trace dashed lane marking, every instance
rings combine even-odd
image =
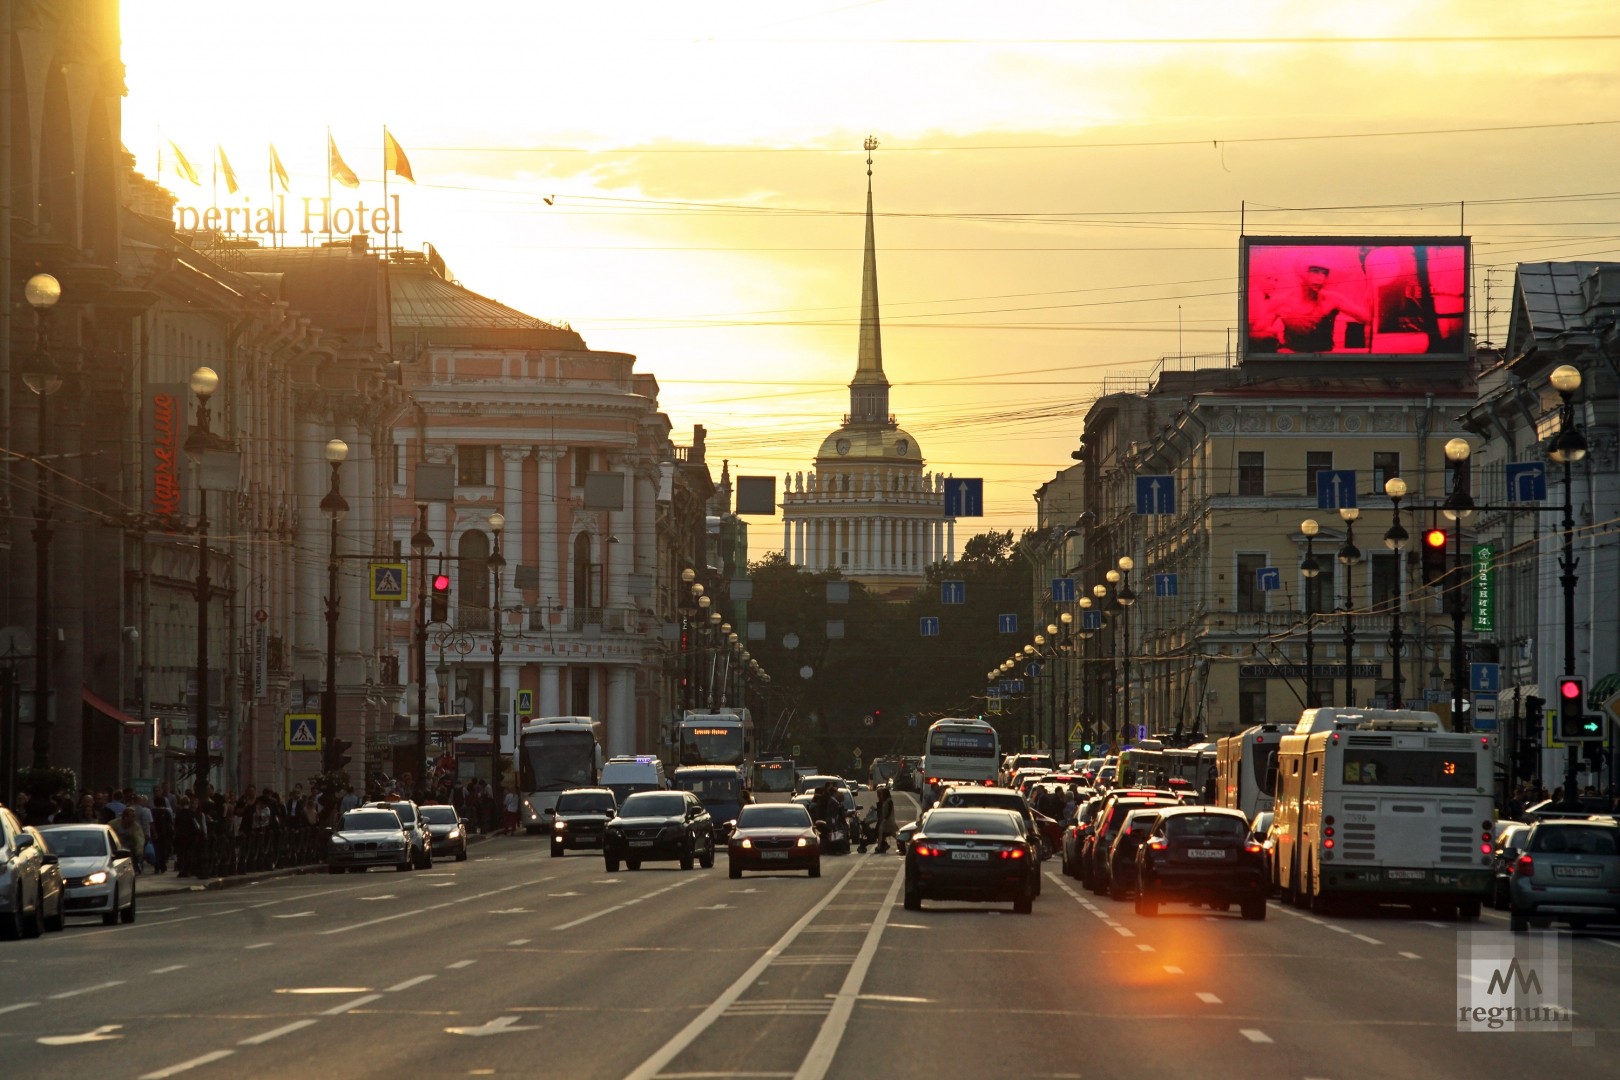
[[[471,959],[466,959],[446,964],[447,969],[461,969],[472,965],[478,961]]]
[[[1252,1043],[1259,1044],[1270,1044],[1274,1041],[1262,1031],[1255,1029],[1240,1029],[1240,1033]]]
[[[1363,934],[1353,934],[1352,936],[1359,940],[1371,945],[1378,946],[1384,943],[1379,940]]]
[[[317,1023],[315,1019],[303,1019],[240,1041],[238,1046],[255,1046],[260,1045]]]
[[[373,993],[359,997],[325,1011],[320,1015],[327,1016],[335,1016],[344,1014],[351,1010],[381,999],[381,994]]]
[[[1398,955],[1404,958],[1415,960],[1421,959],[1420,955],[1414,953],[1402,951]]]
[[[406,990],[435,978],[436,974],[424,974],[408,979],[386,988],[386,992],[398,992]]]
[[[1166,972],[1173,975],[1179,975],[1184,974],[1183,969],[1178,966],[1166,965],[1162,968]]]
[[[174,964],[150,971],[149,974],[165,974],[184,969],[189,965],[183,964]]]
[[[201,1066],[206,1065],[232,1055],[236,1051],[230,1050],[217,1050],[164,1069],[142,1075],[139,1080],[163,1080]]]
[[[1197,992],[1195,996],[1203,1003],[1213,1005],[1218,1005],[1223,1004],[1222,999],[1213,993],[1207,992]]]
[[[50,1000],[61,1000],[74,997],[125,984],[123,980],[113,980],[74,990],[66,991],[48,996]]]

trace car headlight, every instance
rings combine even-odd
[[[753,846],[752,842],[750,838],[743,838],[739,843],[739,847],[746,849],[751,849]]]
[[[84,884],[89,885],[98,885],[106,883],[110,877],[106,871],[96,871],[85,878]]]
[[[526,798],[522,802],[522,807],[524,812],[532,816],[536,813],[535,809],[530,800]]]
[[[807,838],[800,836],[796,842],[796,846],[801,848],[809,846]]]
[[[460,837],[462,833],[461,827],[457,826],[451,828],[446,835],[446,839],[452,839]]]
[[[564,831],[567,827],[566,821],[559,819],[554,822],[553,827],[555,831]]]
[[[341,836],[333,836],[331,839],[331,846],[334,848],[340,848],[347,847],[351,841]]]

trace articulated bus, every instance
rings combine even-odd
[[[519,784],[522,795],[520,813],[525,831],[532,834],[551,829],[548,816],[552,814],[559,794],[567,788],[596,785],[603,762],[602,723],[588,716],[540,717],[523,724],[519,733]]]
[[[718,712],[687,711],[684,715],[678,729],[678,764],[683,765],[736,765],[745,777],[752,775],[755,752],[754,724],[747,708],[729,708]]]
[[[1329,911],[1343,900],[1406,903],[1423,912],[1445,909],[1467,919],[1477,918],[1492,886],[1493,778],[1492,736],[1444,732],[1434,714],[1405,710],[1316,709],[1304,713],[1294,734],[1283,737],[1277,759],[1277,791],[1273,824],[1272,883],[1297,906]]]
[[[1276,724],[1261,724],[1242,732],[1216,741],[1215,762],[1217,770],[1217,801],[1219,806],[1240,810],[1251,822],[1256,812],[1272,809],[1276,756],[1282,732]]]
[[[999,737],[995,728],[984,720],[964,718],[944,718],[934,722],[928,730],[923,763],[923,772],[926,784],[933,788],[949,782],[966,782],[993,786],[997,782],[1000,760]]]

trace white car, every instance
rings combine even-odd
[[[66,894],[65,915],[100,915],[104,924],[133,923],[136,917],[136,869],[133,853],[119,847],[118,837],[109,826],[98,824],[46,825],[39,830],[58,859]]]

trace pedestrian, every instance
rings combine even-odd
[[[504,794],[504,815],[502,835],[514,835],[519,819],[519,794],[514,788],[508,788]]]
[[[878,791],[876,811],[877,815],[876,827],[878,842],[874,852],[879,855],[887,852],[891,837],[897,837],[898,828],[891,791],[889,785],[882,785]]]
[[[125,806],[124,810],[112,827],[118,839],[119,846],[130,853],[137,875],[141,873],[141,867],[148,854],[146,835],[140,826],[135,806]]]
[[[166,799],[160,795],[153,803],[152,810],[153,826],[150,837],[154,852],[153,865],[155,874],[166,873],[169,858],[173,851],[175,836],[175,815],[171,810]]]

